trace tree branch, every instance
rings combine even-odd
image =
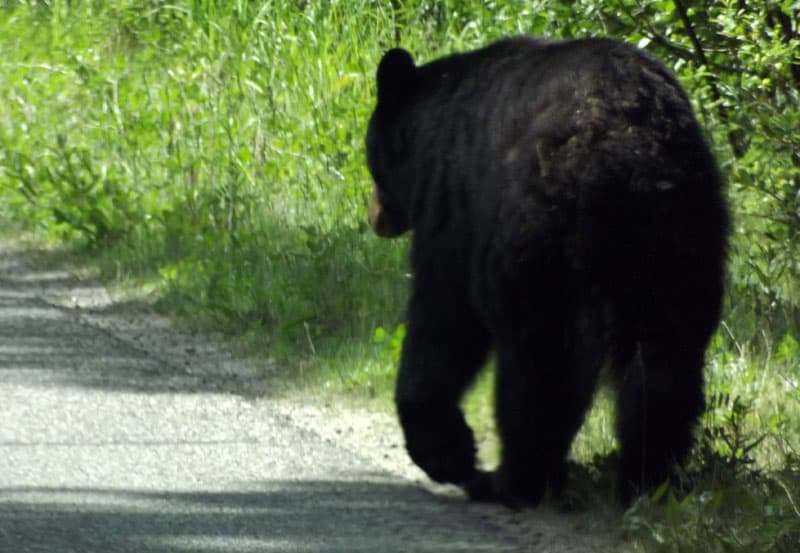
[[[696,33],[689,17],[687,7],[682,0],[672,0],[676,10],[694,50],[696,60],[702,65],[710,69],[709,61],[704,49]],[[707,81],[709,85],[712,98],[717,105],[718,113],[722,121],[727,124],[730,120],[727,109],[722,101],[722,96],[716,82],[716,77],[709,74]],[[734,130],[727,133],[728,141],[736,157],[740,157],[745,153],[746,149]]]
[[[663,35],[659,33],[648,21],[645,28],[637,22],[636,18],[625,9],[627,17],[631,18],[634,23],[628,23],[615,14],[611,13],[602,13],[601,15],[606,21],[611,23],[620,29],[626,34],[634,31],[638,31],[669,52],[676,57],[687,61],[696,59],[693,52],[671,41]]]
[[[680,18],[687,33],[689,39],[693,46],[698,61],[704,66],[708,66],[708,60],[705,54],[705,52],[696,34],[689,18],[687,9],[682,0],[674,0],[673,2]]]
[[[788,14],[784,13],[781,9],[776,7],[769,10],[767,14],[767,23],[772,26],[778,26],[782,33],[783,40],[787,43],[794,39],[800,39],[800,34],[797,30],[793,28],[793,24],[792,20]],[[800,89],[800,62],[790,61],[789,68],[793,79],[798,89]]]

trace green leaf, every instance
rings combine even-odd
[[[800,345],[794,337],[790,333],[786,333],[778,346],[775,356],[775,360],[779,362],[785,362],[797,359],[800,352]]]

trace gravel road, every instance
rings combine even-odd
[[[103,287],[41,262],[41,257],[0,245],[0,553],[237,552],[573,552],[618,550],[586,532],[577,532],[569,520],[544,510],[513,514],[499,507],[468,504],[456,490],[431,487],[405,458],[392,417],[269,396],[267,367],[238,358],[210,337],[182,336],[164,319],[150,314],[133,316],[109,298]]]

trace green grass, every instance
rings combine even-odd
[[[404,242],[381,243],[367,231],[365,208],[369,185],[362,154],[363,128],[368,115],[374,61],[393,30],[376,31],[376,25],[388,25],[392,18],[366,5],[335,3],[299,11],[286,2],[214,4],[153,2],[118,2],[114,7],[94,9],[90,3],[71,8],[65,3],[17,7],[2,14],[3,50],[12,54],[2,61],[4,107],[0,111],[3,186],[21,193],[8,195],[8,212],[37,222],[60,238],[84,240],[97,254],[107,275],[160,286],[166,308],[190,312],[198,322],[223,323],[234,332],[260,328],[278,355],[292,355],[312,337],[322,357],[329,343],[369,336],[377,326],[399,324],[404,296]]]
[[[423,59],[484,43],[497,36],[522,32],[569,37],[594,31],[560,2],[406,2],[396,11],[389,2],[355,1],[293,2],[119,0],[115,2],[6,2],[0,19],[0,216],[35,229],[39,236],[72,245],[116,287],[147,290],[161,308],[193,326],[221,328],[255,352],[274,359],[291,385],[346,401],[349,397],[389,408],[407,293],[406,240],[386,241],[374,237],[365,224],[370,181],[364,164],[363,135],[373,100],[373,72],[381,53],[397,39]],[[709,353],[709,412],[697,457],[686,473],[686,487],[639,503],[624,516],[599,517],[607,528],[622,528],[641,551],[788,551],[800,528],[800,404],[796,306],[781,311],[740,295],[731,296],[724,324]],[[589,510],[588,520],[610,509],[612,493],[603,468],[615,446],[612,400],[602,391],[573,447],[578,504]],[[486,464],[497,461],[497,444],[492,427],[491,372],[487,370],[465,400],[466,415],[476,428]],[[734,268],[744,271],[749,261],[737,253]],[[736,252],[748,251],[741,232]]]

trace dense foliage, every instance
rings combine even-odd
[[[519,33],[566,38],[596,35],[616,36],[650,50],[673,68],[689,91],[727,177],[735,218],[728,306],[709,370],[710,390],[721,397],[746,396],[750,425],[763,434],[790,436],[789,441],[763,440],[761,466],[781,466],[781,482],[798,482],[796,457],[800,430],[798,347],[800,324],[800,2],[794,0],[598,1],[522,0],[494,1],[450,0],[233,0],[5,1],[0,9],[0,214],[72,243],[82,244],[101,259],[109,275],[156,285],[165,305],[236,332],[261,337],[272,355],[321,370],[333,366],[340,387],[386,388],[400,341],[407,282],[404,242],[379,241],[367,230],[365,208],[370,182],[364,163],[363,133],[373,100],[373,71],[383,50],[400,43],[421,60],[482,44],[500,36]],[[711,530],[685,526],[697,512],[722,516],[724,501],[700,495],[675,508],[677,521],[665,530],[644,518],[646,526],[672,544]],[[797,543],[785,520],[798,521],[796,489],[785,502],[767,505],[776,525],[762,542],[697,550],[782,551],[780,543]],[[781,487],[746,487],[755,522],[766,516],[762,498],[787,497]],[[707,436],[708,442],[734,460],[757,454],[724,444],[729,423],[721,434]],[[733,417],[732,399],[711,410],[710,417]],[[722,517],[711,528],[718,533],[732,519]],[[632,515],[629,526],[639,528],[641,520]]]

